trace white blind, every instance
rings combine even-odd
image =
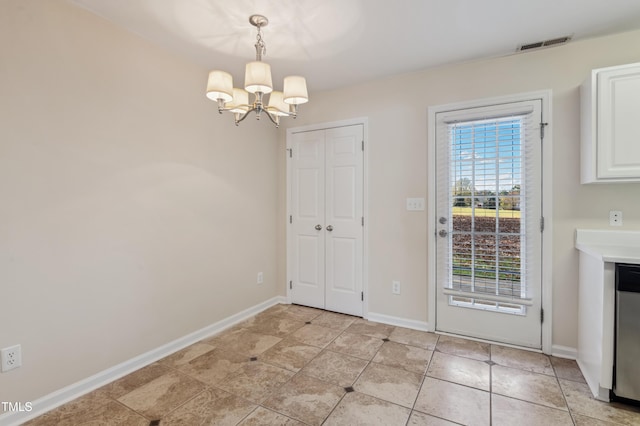
[[[438,274],[448,274],[447,284],[442,291],[450,296],[450,303],[479,308],[523,312],[523,306],[531,305],[532,297],[540,297],[529,284],[539,279],[540,197],[539,176],[540,172],[539,117],[526,104],[510,109],[495,108],[479,116],[476,111],[466,111],[462,114],[449,113],[438,119],[437,139],[447,138],[449,149],[437,149],[438,163],[449,167],[439,167],[438,182],[438,216],[447,218],[449,239],[444,243],[440,237],[439,250],[446,249],[447,255],[438,255]],[[438,142],[439,147],[448,145]]]

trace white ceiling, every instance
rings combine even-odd
[[[251,14],[264,14],[271,22],[262,32],[268,51],[263,59],[271,64],[276,88],[281,88],[281,80],[285,75],[298,74],[306,77],[310,92],[332,89],[390,75],[409,72],[450,63],[514,54],[519,45],[569,35],[576,40],[640,28],[640,0],[69,0],[76,4],[193,61],[210,69],[222,69],[233,74],[235,86],[241,86],[244,78],[244,64],[255,59],[256,30],[247,21]]]

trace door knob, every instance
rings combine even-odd
[[[441,237],[445,237],[449,234],[448,233],[445,229],[439,231],[439,236]]]
[[[318,223],[315,227],[315,229],[319,231],[322,230],[322,226],[319,224]]]
[[[328,225],[326,228],[327,231],[331,232],[333,229],[332,225]]]

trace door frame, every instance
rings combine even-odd
[[[453,103],[428,107],[428,135],[427,148],[428,182],[427,237],[428,251],[427,260],[428,270],[427,281],[428,293],[428,330],[434,332],[436,328],[436,305],[437,291],[436,268],[436,247],[437,237],[435,204],[436,206],[436,114],[442,112],[529,100],[540,99],[542,103],[543,122],[547,123],[545,130],[542,148],[542,213],[544,220],[544,230],[542,237],[541,305],[544,311],[544,320],[542,324],[542,352],[549,355],[552,351],[552,250],[553,246],[552,201],[553,130],[551,119],[552,115],[552,90],[542,90],[505,96],[487,98]]]
[[[287,161],[287,157],[291,146],[292,134],[307,131],[323,130],[340,127],[345,127],[355,125],[363,125],[363,131],[364,146],[363,157],[363,208],[364,224],[363,229],[362,290],[364,295],[363,300],[363,318],[368,318],[368,305],[369,295],[368,290],[369,250],[368,248],[369,244],[368,229],[369,215],[368,202],[369,198],[368,159],[369,144],[368,121],[368,117],[358,117],[350,119],[313,124],[297,127],[287,128],[286,135],[286,148],[284,153],[286,165],[286,230],[286,281],[285,283],[287,304],[292,302],[291,290],[289,284],[292,279],[290,246],[291,246],[290,240],[292,237],[289,225],[289,217],[292,213],[291,198],[291,162]]]

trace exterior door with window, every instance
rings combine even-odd
[[[354,125],[327,129],[293,133],[287,145],[290,152],[289,165],[290,212],[288,230],[288,246],[289,294],[293,303],[359,316],[363,316],[363,181],[363,125]]]
[[[541,150],[542,100],[533,100],[436,113],[436,233],[437,296],[436,309],[436,330],[461,335],[532,348],[541,348],[541,231],[542,206]]]

